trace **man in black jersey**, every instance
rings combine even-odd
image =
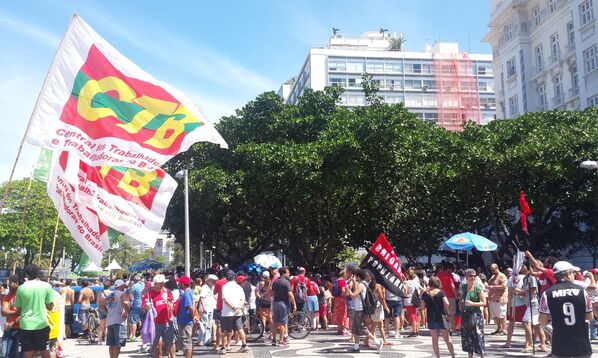
[[[554,264],[553,269],[557,283],[543,292],[540,303],[540,325],[545,326],[552,317],[553,334],[552,351],[552,357],[589,357],[593,354],[588,335],[588,330],[585,321],[592,320],[592,307],[589,296],[583,288],[574,284],[574,273],[580,269],[565,261],[560,261]]]

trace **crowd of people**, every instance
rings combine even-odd
[[[240,343],[239,352],[248,352],[244,328],[246,318],[253,315],[263,323],[267,343],[276,346],[288,346],[287,326],[289,313],[296,310],[307,314],[314,330],[326,330],[346,337],[352,354],[367,348],[380,352],[386,347],[418,335],[422,326],[430,331],[434,355],[440,356],[439,342],[441,337],[452,357],[456,356],[451,336],[460,335],[462,351],[484,357],[486,351],[484,327],[493,321],[497,326],[492,335],[505,336],[504,347],[510,349],[515,326],[520,323],[526,334],[522,352],[551,350],[554,357],[584,357],[592,355],[590,341],[598,338],[598,270],[582,271],[569,263],[552,257],[541,262],[528,252],[524,252],[527,259],[515,276],[511,268],[493,264],[486,269],[460,268],[447,261],[438,267],[424,266],[405,267],[401,292],[388,290],[377,281],[374,273],[355,264],[347,264],[340,270],[329,272],[308,272],[305,268],[271,267],[261,271],[244,272],[218,267],[189,276],[155,272],[93,282],[81,281],[76,302],[71,280],[56,281],[51,285],[39,279],[37,266],[29,265],[24,269],[25,277],[11,276],[2,298],[2,357],[56,356],[59,319],[57,315],[57,299],[64,300],[65,336],[69,337],[74,319],[81,324],[84,334],[89,334],[88,319],[93,303],[97,303],[100,322],[98,335],[100,343],[109,346],[110,357],[118,357],[123,346],[141,336],[141,351],[157,358],[164,354],[174,358],[176,350],[191,358],[194,345],[206,346],[223,355]]]

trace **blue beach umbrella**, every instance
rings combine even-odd
[[[475,247],[479,251],[495,251],[497,248],[497,244],[482,236],[473,233],[465,232],[452,236],[441,245],[441,249],[465,250],[469,250]]]
[[[132,273],[147,270],[153,270],[162,268],[164,265],[160,262],[148,259],[144,259],[146,260],[139,261],[132,264],[128,271]]]

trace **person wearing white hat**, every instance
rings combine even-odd
[[[554,264],[553,269],[557,283],[543,292],[540,302],[540,325],[545,326],[552,317],[553,334],[552,349],[552,357],[589,357],[593,354],[585,321],[593,318],[592,308],[589,296],[585,290],[573,283],[576,271],[580,271],[580,269],[565,261],[559,261]]]
[[[175,340],[175,333],[173,317],[173,297],[170,290],[167,290],[164,286],[166,279],[163,274],[156,274],[152,280],[153,286],[144,297],[145,306],[143,310],[148,311],[153,307],[156,311],[156,315],[154,319],[155,329],[155,336],[152,345],[152,356],[155,358],[162,358],[162,344],[160,344],[160,338],[166,346],[168,354],[170,358],[175,358],[174,344]]]
[[[106,319],[107,332],[106,343],[109,347],[110,358],[115,358],[119,356],[121,348],[126,345],[127,335],[127,319],[129,308],[129,295],[125,294],[126,283],[122,279],[117,279],[114,284],[114,292],[105,300],[100,303],[102,309],[107,312]]]
[[[212,338],[212,334],[214,326],[213,314],[216,307],[216,297],[214,291],[214,287],[218,277],[211,273],[205,280],[205,282],[200,291],[198,306],[198,310],[201,319],[200,323],[200,327],[198,331],[198,345],[207,345]]]

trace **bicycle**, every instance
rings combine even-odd
[[[296,311],[294,312],[290,312],[288,316],[288,327],[287,332],[290,337],[294,339],[303,339],[307,337],[310,333],[312,329],[312,322],[309,316],[305,313],[301,311]]]
[[[90,307],[88,313],[87,320],[88,334],[88,338],[90,343],[94,344],[98,342],[99,338],[99,325],[100,323],[98,309]]]
[[[252,343],[257,341],[263,336],[265,329],[260,319],[255,315],[251,315],[247,314],[243,316],[243,327],[247,341]]]

